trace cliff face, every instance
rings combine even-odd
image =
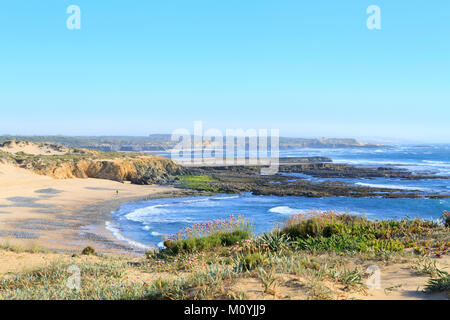
[[[80,178],[95,178],[119,181],[129,181],[136,184],[166,183],[170,181],[172,177],[183,173],[183,169],[174,163],[170,159],[147,157],[131,159],[113,159],[103,160],[91,159],[76,161],[71,161],[48,163],[28,163],[24,166],[39,174],[51,176],[59,179]]]
[[[167,158],[154,155],[146,155],[131,153],[107,153],[94,150],[82,149],[60,149],[58,153],[46,154],[38,153],[30,154],[21,150],[17,153],[5,152],[0,149],[0,161],[7,162],[32,171],[38,174],[49,176],[60,179],[81,178],[95,178],[112,180],[121,182],[128,181],[138,184],[166,183],[171,181],[173,177],[184,173],[183,168]],[[31,143],[27,143],[27,150],[42,149],[42,145],[36,146]],[[44,146],[49,149],[49,144]],[[7,143],[8,146],[13,144]]]

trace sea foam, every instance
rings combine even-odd
[[[151,249],[152,248],[148,246],[139,242],[127,238],[120,233],[119,229],[114,226],[111,222],[107,221],[105,223],[105,228],[111,232],[115,238],[119,240],[127,243],[132,246],[142,249],[147,250]]]
[[[270,209],[268,211],[272,213],[277,213],[285,215],[291,215],[300,213],[304,212],[304,210],[292,208],[288,206],[278,206]]]

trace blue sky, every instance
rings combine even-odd
[[[450,142],[450,1],[392,0],[303,1],[299,0],[166,0],[162,1],[22,0],[3,0],[0,5],[0,134],[137,135],[163,132],[168,133],[177,128],[192,129],[194,120],[202,120],[205,128],[279,128],[282,136],[369,137],[388,137],[421,141]],[[81,8],[81,30],[66,29],[66,8],[73,3]],[[378,5],[381,10],[381,30],[368,30],[366,9],[370,5]]]

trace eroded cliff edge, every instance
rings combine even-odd
[[[169,159],[155,155],[147,155],[132,153],[101,152],[96,150],[77,148],[68,148],[48,143],[36,143],[21,141],[8,141],[0,145],[0,161],[12,164],[32,171],[38,174],[49,176],[59,179],[82,178],[94,178],[105,179],[122,182],[127,181],[136,184],[168,183],[175,177],[184,173],[184,169]]]

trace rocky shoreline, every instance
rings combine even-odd
[[[256,195],[322,197],[344,196],[351,197],[416,198],[424,197],[431,198],[450,198],[450,194],[408,189],[393,189],[385,187],[362,186],[330,179],[368,179],[385,178],[407,180],[438,179],[450,179],[450,176],[440,176],[427,172],[412,172],[405,169],[387,165],[379,166],[357,166],[333,162],[329,157],[292,157],[279,159],[279,169],[277,175],[260,175],[261,166],[238,165],[234,166],[219,166],[207,165],[186,167],[176,163],[170,159],[154,155],[144,155],[136,153],[113,153],[87,149],[67,148],[50,144],[39,144],[23,142],[6,142],[0,146],[0,162],[9,163],[15,166],[27,169],[35,173],[60,179],[83,178],[95,178],[144,185],[154,184],[217,193],[235,193],[250,192]],[[187,176],[208,177],[208,181],[202,181],[194,183],[185,183]],[[316,178],[313,182],[308,177]],[[25,153],[31,151],[35,154]]]
[[[217,166],[189,168],[188,173],[195,176],[209,175],[213,180],[207,182],[207,186],[201,185],[202,189],[208,188],[225,193],[234,193],[251,192],[256,195],[295,196],[318,197],[330,197],[335,196],[360,197],[407,198],[418,198],[422,197],[435,198],[450,198],[450,195],[428,192],[420,190],[404,190],[359,186],[337,181],[311,181],[300,177],[286,176],[282,173],[297,173],[319,178],[391,178],[409,180],[432,179],[450,179],[448,176],[437,176],[425,173],[417,174],[407,170],[383,166],[373,168],[369,167],[360,167],[349,165],[332,163],[331,159],[322,157],[313,157],[309,158],[288,158],[280,159],[279,173],[274,175],[260,175],[260,166]],[[182,185],[175,183],[175,186],[182,187]]]

